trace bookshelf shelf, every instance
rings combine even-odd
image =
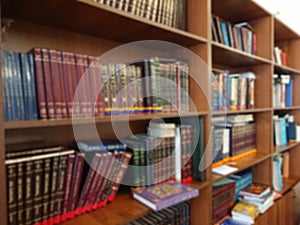
[[[286,66],[281,65],[274,63],[275,68],[275,72],[278,73],[288,73],[294,75],[292,74],[298,75],[300,74],[300,70],[297,70],[297,69]]]
[[[238,170],[235,172],[234,173],[244,170],[262,162],[271,157],[269,156],[271,155],[267,154],[256,153],[240,159],[239,159],[233,162],[227,163],[226,164],[237,168]],[[230,175],[232,174],[228,174],[227,176],[223,176],[215,174],[212,174],[212,182],[214,182],[218,181]]]
[[[281,192],[282,195],[286,194],[289,190],[290,190],[300,181],[300,177],[296,178],[283,178],[283,190]]]
[[[300,145],[300,142],[289,142],[287,145],[283,146],[275,146],[274,149],[275,147],[275,152],[274,154],[282,153],[288,150]]]
[[[256,113],[267,112],[273,110],[270,108],[264,108],[262,109],[255,109],[239,110],[232,110],[224,111],[226,110],[222,111],[215,111],[211,114],[214,116],[228,115],[243,114],[249,114],[247,113],[251,114]]]
[[[217,65],[223,65],[232,67],[243,66],[248,66],[262,64],[262,63],[267,64],[271,64],[271,61],[267,59],[254,55],[249,54],[245,52],[238,50],[213,41],[212,43],[213,63]]]
[[[44,120],[22,121],[13,121],[5,122],[5,129],[8,130],[17,129],[36,128],[62,126],[69,126],[73,124],[89,124],[93,122],[97,124],[103,123],[107,123],[112,121],[117,122],[129,121],[133,122],[134,121],[149,120],[153,118],[165,118],[163,119],[172,118],[185,117],[204,116],[208,115],[208,112],[185,112],[181,113],[142,113],[127,115],[112,115],[114,116],[109,115],[100,117],[90,118],[80,118],[72,120],[73,119],[62,119]]]
[[[113,202],[104,207],[100,209],[84,215],[77,217],[74,219],[61,223],[64,225],[79,225],[83,224],[100,225],[107,225],[124,224],[131,221],[132,219],[140,217],[150,212],[150,209],[134,200],[131,195],[122,193],[120,193]]]
[[[197,35],[181,30],[173,28],[121,11],[105,5],[101,5],[91,0],[80,0],[76,1],[60,0],[53,0],[50,4],[46,3],[40,3],[40,1],[34,0],[28,1],[4,1],[3,6],[4,17],[8,17],[54,27],[65,30],[81,33],[92,36],[104,38],[124,43],[128,42],[151,39],[156,40],[163,40],[179,44],[187,47],[201,43],[207,43],[206,39]]]
[[[277,108],[279,107],[274,108],[274,110],[275,112],[286,111],[299,110],[300,108],[300,106],[291,106],[291,107]]]

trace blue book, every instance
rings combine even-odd
[[[222,225],[250,225],[250,223],[247,223],[243,221],[236,220],[230,217],[227,218],[219,224]]]
[[[107,151],[124,150],[126,149],[126,144],[123,143],[119,141],[106,141],[101,143],[99,140],[84,140],[80,141],[77,141],[77,145],[79,150],[89,152]]]
[[[18,116],[17,103],[15,79],[16,75],[15,74],[15,66],[12,52],[7,52],[7,68],[8,68],[6,80],[7,81],[6,84],[9,91],[9,104],[8,108],[10,116],[9,120],[15,120],[19,119]]]
[[[225,73],[224,72],[226,83],[225,82],[226,88],[226,94],[225,99],[226,97],[225,102],[226,100],[225,105],[226,106],[225,109],[228,110],[230,109],[230,78],[229,73],[230,75],[229,71],[224,71]]]
[[[286,83],[286,97],[285,95],[286,99],[285,99],[286,101],[286,107],[294,106],[293,105],[293,81],[291,78],[290,81],[287,85]]]
[[[28,65],[29,65],[30,77],[27,77],[31,80],[29,80],[31,96],[30,100],[31,100],[30,106],[31,108],[31,114],[30,119],[38,119],[38,110],[37,103],[36,86],[35,74],[34,63],[34,58],[32,53],[28,53],[27,55]]]
[[[21,72],[21,78],[23,90],[23,100],[24,104],[25,118],[26,120],[29,119],[31,113],[30,110],[31,106],[30,105],[30,95],[31,95],[29,87],[28,78],[27,78],[29,75],[29,68],[27,65],[27,58],[26,53],[20,53],[19,56]]]
[[[11,120],[11,99],[9,87],[9,80],[8,72],[9,74],[8,61],[8,52],[3,50],[2,51],[2,74],[3,84],[2,82],[3,88],[4,106],[5,121],[7,121]]]
[[[226,23],[221,23],[221,27],[224,39],[224,43],[226,46],[230,46],[229,41],[227,30],[227,26]]]

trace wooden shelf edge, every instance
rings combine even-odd
[[[264,58],[263,57],[251,54],[248,53],[232,47],[227,46],[223,44],[219,43],[215,41],[211,41],[212,46],[214,46],[233,53],[244,57],[249,57],[247,58],[252,59],[262,63],[265,63],[272,64],[272,61],[268,59]]]
[[[275,153],[274,153],[275,155],[279,153],[281,153],[297,146],[300,145],[300,142],[289,142],[287,145],[283,146],[277,146],[273,147],[275,148]]]
[[[254,109],[238,110],[231,110],[217,111],[213,111],[212,114],[213,116],[226,115],[240,114],[253,113],[257,113],[270,111],[273,109],[271,108],[263,108],[261,109]]]
[[[300,180],[300,177],[294,178],[285,178],[284,176],[283,181],[283,189],[280,193],[283,195],[293,188]]]
[[[219,175],[212,173],[212,182],[215,182],[227,177],[233,174],[237,173],[241,171],[249,168],[266,160],[272,156],[271,154],[265,154],[257,153],[248,157],[239,159],[234,162],[230,162],[225,164],[230,166],[237,167],[238,170],[225,176]]]
[[[273,61],[275,68],[275,69],[282,70],[281,74],[282,72],[286,73],[290,73],[296,75],[300,75],[300,70],[298,70],[298,69],[287,66],[281,65],[274,62]]]
[[[69,126],[73,124],[76,125],[80,124],[103,123],[108,123],[114,121],[114,122],[135,121],[140,121],[149,120],[153,118],[157,118],[158,117],[163,119],[169,118],[184,117],[201,116],[205,116],[209,114],[206,110],[202,112],[193,112],[171,113],[145,113],[133,114],[129,116],[129,114],[115,115],[111,116],[111,115],[104,116],[92,118],[80,118],[72,120],[71,118],[60,119],[46,120],[40,120],[18,121],[13,121],[5,122],[3,127],[7,130],[14,129],[39,128],[43,127],[64,126]]]
[[[281,111],[292,110],[296,110],[300,109],[300,106],[292,106],[288,107],[284,107],[284,108],[279,107],[273,108],[275,112],[276,111]]]

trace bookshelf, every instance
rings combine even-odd
[[[204,138],[205,144],[210,144],[210,122],[211,116],[245,114],[252,113],[257,124],[256,137],[257,153],[252,156],[232,163],[241,171],[249,168],[253,169],[254,181],[272,185],[272,158],[276,153],[290,152],[290,176],[284,180],[283,198],[279,200],[265,213],[259,216],[255,224],[294,224],[293,214],[295,207],[293,197],[293,189],[300,179],[299,165],[300,155],[300,143],[290,143],[286,146],[278,147],[273,145],[273,114],[285,112],[294,115],[296,123],[300,124],[300,89],[298,85],[300,78],[300,37],[291,30],[275,17],[268,13],[251,0],[188,0],[188,29],[185,31],[170,27],[103,5],[98,4],[91,0],[54,0],[50,1],[28,0],[1,0],[1,20],[11,17],[14,21],[8,31],[8,36],[3,37],[3,49],[13,51],[26,52],[35,47],[44,47],[67,51],[78,52],[97,56],[128,42],[144,40],[158,40],[169,41],[188,48],[203,60],[207,64],[208,69],[215,68],[230,70],[230,72],[238,72],[250,70],[256,73],[257,79],[255,90],[256,96],[256,101],[254,109],[227,112],[217,111],[211,113],[205,97],[210,94],[209,84],[210,74],[208,70],[201,74],[196,74],[196,80],[190,80],[190,95],[196,106],[197,112],[188,112],[180,115],[186,117],[203,117],[205,126]],[[74,141],[72,122],[82,125],[88,131],[90,120],[84,118],[75,120],[67,119],[27,121],[4,121],[3,109],[4,105],[2,93],[0,90],[0,146],[2,150],[0,154],[0,190],[0,215],[0,224],[6,225],[6,197],[5,152],[7,145],[15,143],[26,143],[30,147],[30,142],[43,140],[62,145],[71,145]],[[128,194],[119,193],[115,201],[104,208],[75,218],[62,224],[69,225],[79,225],[87,222],[92,225],[107,224],[124,224],[148,213],[149,209],[138,203]],[[252,55],[216,42],[211,39],[211,15],[215,15],[234,23],[248,21],[253,27],[257,36],[257,52]],[[212,174],[210,166],[205,172],[206,182],[194,182],[189,185],[200,189],[200,196],[190,201],[191,205],[191,224],[207,225],[212,224],[212,183],[225,177]],[[274,73],[290,73],[294,81],[294,89],[293,106],[285,108],[275,108],[272,104],[272,75]],[[152,114],[136,114],[129,117],[131,128],[133,133],[143,132],[151,119],[157,117],[167,119],[178,118],[178,113],[154,113]],[[100,137],[104,139],[116,138],[112,128],[110,116],[100,116],[95,119]],[[282,66],[273,61],[273,50],[275,46],[280,46],[287,54],[287,66]],[[121,128],[126,123],[127,118],[121,115],[113,117]],[[150,54],[163,53],[158,49],[142,49]],[[207,89],[200,90],[196,84],[197,80],[207,85]],[[2,79],[0,79],[0,89],[2,90]],[[128,57],[134,57],[130,52]],[[177,55],[172,52],[168,55]],[[125,211],[124,205],[128,206]]]

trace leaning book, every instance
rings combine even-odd
[[[151,186],[141,188],[137,188],[132,190],[133,194],[133,198],[150,208],[156,211],[158,211],[165,208],[182,202],[198,196],[199,194],[199,190],[191,187],[187,185],[173,181],[168,181],[163,183],[162,183]]]

